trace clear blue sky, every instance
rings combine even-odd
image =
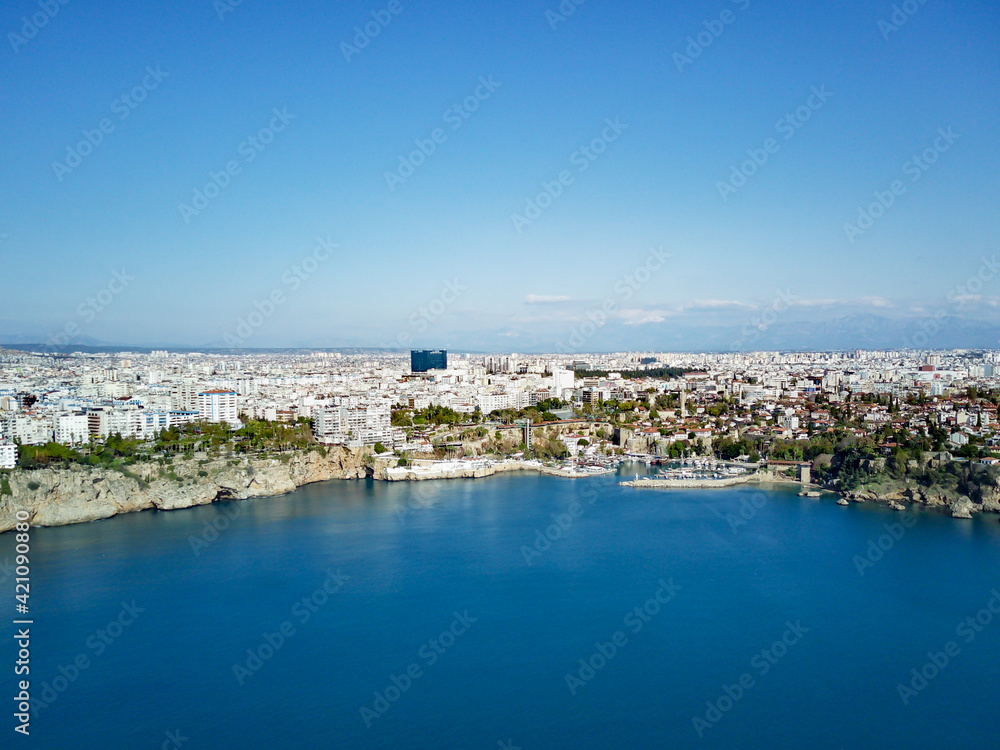
[[[587,0],[561,22],[556,1],[399,3],[387,26],[348,61],[341,46],[390,3],[244,1],[219,18],[219,2],[189,0],[164,6],[71,0],[28,40],[23,19],[45,14],[36,2],[12,0],[1,10],[0,91],[5,107],[0,172],[1,339],[44,340],[76,323],[75,336],[115,343],[207,346],[235,334],[248,346],[408,344],[527,351],[566,341],[592,311],[611,301],[607,322],[581,348],[697,346],[701,330],[722,325],[739,332],[777,306],[782,321],[869,314],[918,319],[940,309],[995,323],[1000,277],[986,281],[958,307],[945,296],[980,271],[981,259],[999,251],[1000,7],[986,0],[928,1],[896,31],[880,31],[879,20],[891,20],[892,3],[626,2]],[[906,189],[871,227],[850,241],[844,227],[897,179]],[[718,184],[771,137],[778,148],[746,183],[722,198]],[[241,170],[196,216],[179,209],[232,159]],[[529,224],[511,218],[566,169],[573,181]],[[434,153],[391,190],[385,174],[441,127]],[[104,118],[112,131],[71,171],[55,166]],[[689,65],[674,57],[726,10],[730,22]],[[317,237],[330,237],[340,248],[296,284],[287,275],[315,251]],[[626,298],[622,280],[649,259],[655,245],[671,258]],[[274,108],[294,116],[262,151],[241,143],[274,121]],[[285,295],[272,314],[238,333],[238,322],[276,290]],[[905,164],[936,141],[946,147],[915,182]],[[776,123],[811,102],[816,108],[789,139]],[[484,97],[456,130],[448,108],[477,93]],[[133,279],[121,291],[88,308],[121,269]],[[592,162],[573,153],[602,135],[615,137]],[[133,109],[119,99],[144,81],[149,89]],[[608,117],[628,126],[617,135],[604,124]],[[833,93],[825,102],[810,96],[813,86]],[[937,130],[951,127],[959,138],[942,142]],[[779,289],[792,293],[790,309],[774,295]]]

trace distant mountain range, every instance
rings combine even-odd
[[[952,316],[940,318],[891,318],[869,314],[860,314],[833,319],[810,321],[779,321],[767,328],[728,325],[700,326],[685,325],[674,320],[640,326],[604,327],[572,353],[558,348],[558,339],[548,339],[543,335],[511,337],[503,334],[478,331],[467,337],[458,332],[448,333],[438,346],[458,352],[480,353],[514,351],[526,353],[562,352],[567,354],[606,351],[693,351],[716,352],[766,350],[801,351],[820,351],[866,349],[977,349],[1000,348],[1000,325]],[[88,337],[73,338],[68,345],[56,347],[40,343],[29,336],[0,334],[0,347],[37,351],[108,353],[127,351],[147,353],[154,349],[166,349],[177,352],[211,352],[221,354],[247,352],[291,353],[305,351],[325,351],[349,354],[367,351],[387,351],[377,346],[332,347],[328,346],[266,347],[241,349],[209,344],[198,346],[147,345],[111,343]]]
[[[890,349],[903,348],[929,349],[1000,348],[1000,326],[984,322],[953,317],[945,317],[937,321],[931,316],[924,318],[893,319],[869,314],[861,314],[825,321],[779,322],[761,333],[752,345],[748,343],[736,348],[798,350]]]

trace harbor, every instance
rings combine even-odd
[[[620,482],[622,486],[649,488],[701,488],[724,487],[745,483],[758,476],[757,465],[730,461],[725,461],[707,457],[682,458],[668,461],[657,473],[647,476],[636,474],[634,479]],[[643,457],[643,462],[649,464],[649,457]]]
[[[531,459],[515,457],[507,460],[498,460],[486,458],[442,460],[427,460],[413,461],[410,465],[394,467],[385,469],[385,479],[389,481],[414,481],[435,479],[478,478],[511,471],[536,471],[540,473],[567,478],[582,478],[615,473],[620,463],[619,459],[609,459],[598,461],[569,461],[553,464]]]

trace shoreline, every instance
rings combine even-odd
[[[484,459],[459,459],[452,461],[435,461],[423,466],[391,467],[386,469],[384,480],[389,481],[425,481],[439,479],[480,478],[513,471],[537,471],[538,473],[566,478],[583,478],[617,472],[617,468],[607,468],[597,471],[582,470],[569,467],[559,467],[547,466],[539,461],[518,459],[506,460]],[[384,477],[372,477],[379,480]]]
[[[423,466],[404,467],[390,466],[392,459],[364,459],[365,451],[341,448],[324,457],[315,452],[262,459],[187,459],[170,464],[166,477],[160,464],[152,463],[129,467],[125,471],[78,466],[15,472],[7,476],[12,492],[0,496],[0,534],[15,529],[17,512],[28,512],[31,527],[53,527],[101,520],[125,513],[147,510],[174,510],[207,505],[219,501],[274,497],[288,494],[305,485],[326,481],[370,478],[377,481],[422,481],[440,479],[481,478],[514,471],[529,471],[571,479],[616,473],[617,468],[593,472],[545,465],[537,461],[490,459],[464,459],[449,461],[425,461]]]
[[[341,449],[326,457],[314,452],[263,459],[187,459],[172,465],[167,479],[160,465],[151,463],[134,468],[142,474],[78,466],[17,472],[8,475],[12,493],[0,496],[0,534],[15,529],[17,511],[27,511],[32,527],[60,526],[106,519],[124,513],[153,509],[170,510],[194,507],[220,501],[274,497],[288,494],[305,485],[323,481],[370,478],[381,481],[421,481],[488,477],[502,472],[525,471],[571,479],[604,476],[618,472],[618,467],[587,471],[566,467],[552,467],[533,460],[464,459],[448,461],[427,461],[422,465],[404,467],[390,466],[391,459],[363,459],[363,452]],[[698,479],[676,480],[649,479],[620,481],[619,485],[642,489],[718,489],[748,484],[793,487],[839,496],[838,504],[877,502],[901,511],[912,505],[950,511],[953,517],[967,519],[978,513],[1000,513],[1000,502],[976,504],[966,497],[953,498],[942,492],[912,488],[884,492],[865,487],[844,492],[758,472],[745,476],[707,480]]]
[[[1000,503],[975,505],[967,496],[950,497],[944,492],[916,488],[896,489],[890,492],[879,492],[866,486],[852,490],[842,491],[786,478],[777,478],[766,473],[756,472],[747,476],[722,479],[691,479],[683,480],[641,479],[618,482],[620,485],[641,489],[718,489],[746,484],[771,485],[800,488],[800,496],[822,501],[826,495],[836,496],[838,505],[846,506],[855,503],[859,504],[871,502],[887,506],[895,511],[904,511],[912,507],[921,507],[947,512],[955,519],[971,519],[977,514],[1000,515]]]

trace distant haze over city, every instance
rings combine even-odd
[[[767,350],[809,351],[848,350],[859,348],[907,349],[995,348],[1000,342],[1000,325],[948,315],[896,318],[870,314],[824,319],[777,320],[771,326],[765,323],[767,311],[748,311],[748,322],[742,325],[695,325],[672,320],[638,327],[609,322],[598,325],[586,317],[566,323],[563,330],[552,333],[553,323],[518,336],[479,331],[460,330],[441,334],[441,337],[351,336],[284,337],[269,335],[264,331],[243,340],[198,340],[164,341],[147,336],[121,337],[66,336],[58,330],[48,333],[0,335],[0,346],[15,348],[27,345],[49,351],[66,351],[75,348],[165,348],[190,350],[317,349],[377,349],[406,352],[410,347],[439,346],[450,350],[477,352],[572,353],[626,351],[744,351]]]

